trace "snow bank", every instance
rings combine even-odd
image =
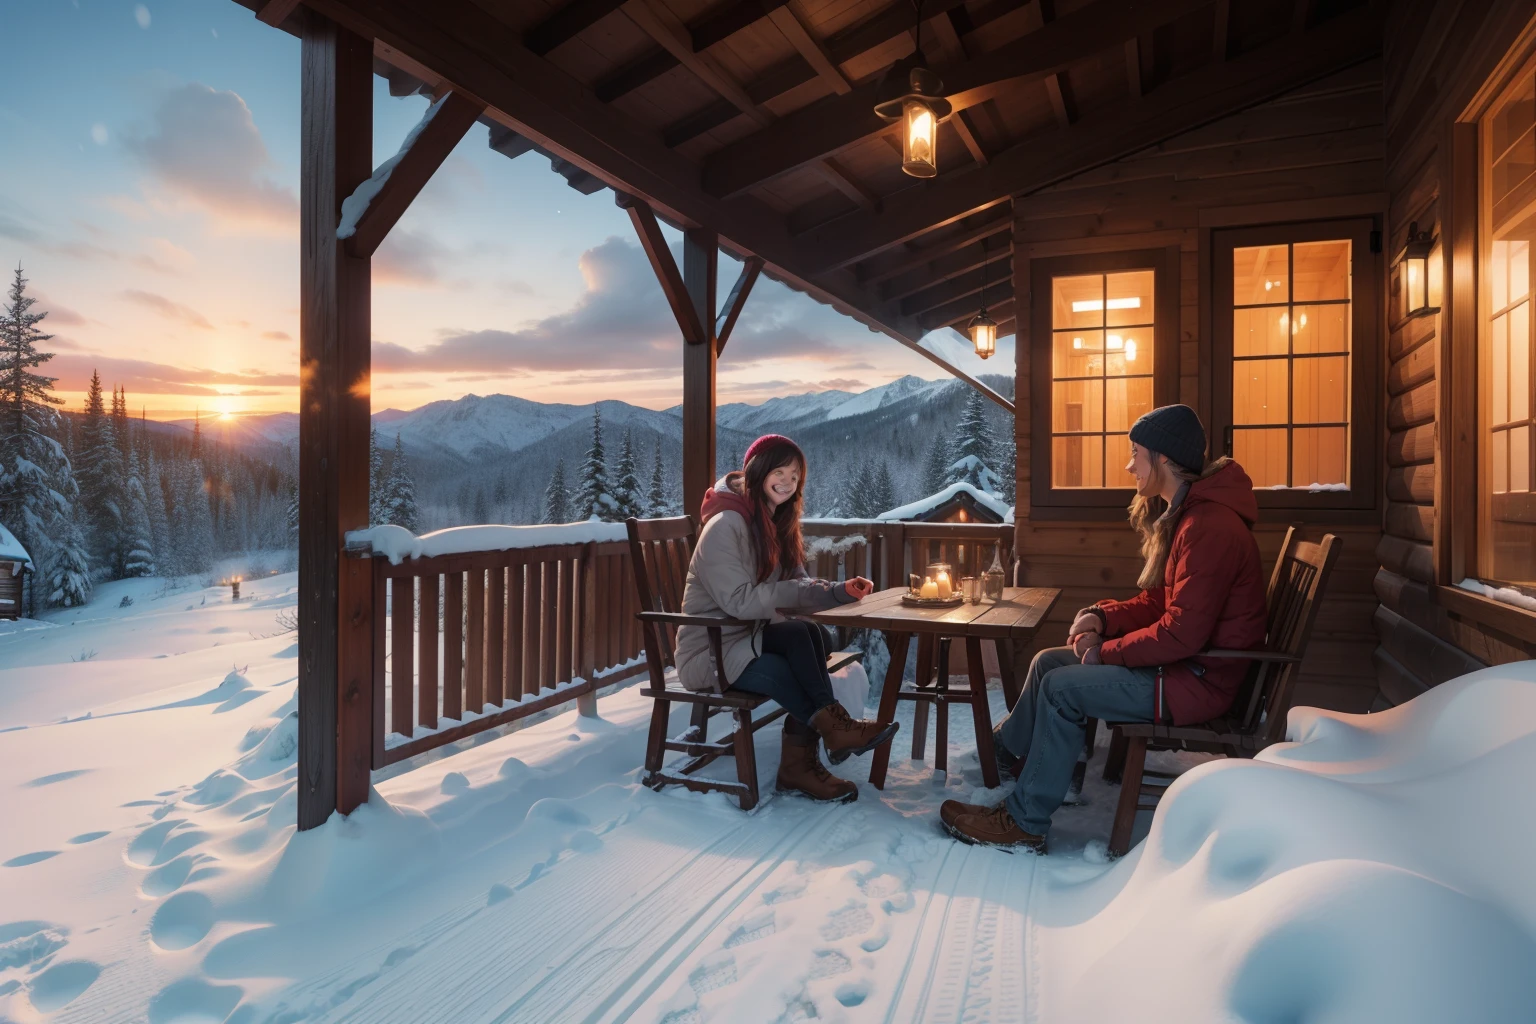
[[[443,555],[505,550],[553,545],[627,541],[627,529],[624,523],[588,522],[547,525],[480,525],[449,528],[418,536],[401,527],[390,525],[375,526],[368,529],[348,532],[346,542],[348,551],[371,551],[397,565],[405,558],[425,558]]]
[[[1147,840],[1104,876],[1085,885],[1056,887],[1038,907],[1030,944],[1041,954],[1030,985],[1042,993],[1039,1020],[1322,1021],[1496,1021],[1529,1019],[1536,995],[1536,883],[1528,856],[1536,840],[1536,802],[1527,780],[1536,772],[1536,663],[1524,662],[1480,671],[1440,685],[1406,705],[1365,717],[1298,707],[1290,715],[1287,741],[1260,754],[1255,762],[1221,760],[1198,767],[1177,780],[1161,803]]]
[[[942,490],[913,502],[881,513],[877,518],[882,521],[910,520],[933,510],[963,492],[969,494],[976,503],[1005,518],[1011,514],[1011,507],[991,493],[984,491],[965,481],[951,484]]]
[[[1475,579],[1465,578],[1457,586],[1461,589],[1498,601],[1528,610],[1536,611],[1536,599],[1511,587],[1491,587]]]

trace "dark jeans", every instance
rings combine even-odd
[[[746,667],[731,688],[767,696],[777,702],[793,719],[806,724],[816,712],[835,701],[826,664],[828,655],[825,633],[817,623],[791,620],[767,624],[759,634],[761,654]]]
[[[1156,668],[1081,664],[1070,647],[1046,649],[1035,656],[1015,709],[998,729],[997,741],[1023,763],[1019,780],[1006,802],[1011,815],[1026,832],[1045,836],[1052,816],[1067,792],[1079,752],[1084,747],[1087,717],[1123,722],[1153,720]]]

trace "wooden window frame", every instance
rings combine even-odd
[[[1134,487],[1053,488],[1052,449],[1052,280],[1057,277],[1143,270],[1154,271],[1153,366],[1153,407],[1178,402],[1180,287],[1180,249],[1176,246],[1157,248],[1043,257],[1030,260],[1031,315],[1030,332],[1030,417],[1031,517],[1039,520],[1068,518],[1121,519],[1134,496]]]
[[[1325,513],[1321,518],[1341,511],[1376,512],[1380,507],[1381,472],[1379,351],[1383,294],[1382,253],[1373,250],[1373,240],[1379,238],[1379,222],[1375,217],[1363,216],[1265,225],[1223,228],[1211,232],[1212,287],[1210,296],[1211,410],[1209,426],[1213,455],[1231,454],[1233,429],[1233,319],[1231,315],[1233,287],[1232,251],[1239,247],[1311,242],[1347,238],[1352,242],[1349,465],[1351,486],[1349,491],[1322,491],[1254,489],[1261,510],[1283,510],[1301,519],[1312,518],[1306,513]]]

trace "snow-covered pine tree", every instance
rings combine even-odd
[[[369,526],[386,523],[383,496],[384,483],[383,456],[378,444],[376,425],[370,429],[369,454]]]
[[[124,490],[123,471],[113,420],[103,401],[102,385],[99,373],[93,371],[84,412],[77,436],[74,466],[80,493],[80,506],[95,564],[110,578],[120,578],[124,571]],[[112,404],[116,405],[116,391]]]
[[[570,497],[565,480],[565,470],[564,459],[559,459],[545,492],[545,505],[543,522],[549,524],[565,523],[571,521]]]
[[[884,509],[873,509],[874,474],[869,463],[863,463],[854,479],[850,482],[842,500],[838,503],[843,515],[848,518],[859,519],[870,518]]]
[[[138,469],[139,462],[136,451],[131,446],[124,461],[128,471],[124,487],[124,524],[125,530],[124,577],[148,577],[156,575],[156,559],[148,496]]]
[[[612,522],[619,506],[611,492],[605,460],[600,414],[599,409],[594,405],[592,440],[583,465],[581,484],[576,503],[577,518],[584,520],[594,518]]]
[[[922,480],[922,484],[925,495],[937,493],[947,485],[947,470],[953,460],[950,455],[948,440],[941,430],[934,438],[929,447]]]
[[[288,491],[288,497],[286,514],[287,534],[296,541],[298,534],[300,513],[299,494],[297,480],[290,480]]]
[[[146,458],[146,467],[141,478],[145,493],[153,547],[157,560],[156,567],[159,574],[174,574],[174,546],[172,542],[170,518],[168,511],[162,470],[159,461],[150,452]]]
[[[112,410],[112,418],[114,433],[120,457],[126,461],[129,457],[132,445],[126,402],[126,389],[114,386]]]
[[[1003,481],[991,467],[996,459],[994,436],[985,416],[985,398],[975,388],[968,388],[963,411],[950,446],[951,461],[946,472],[946,485],[964,481],[988,493],[1001,494]]]
[[[200,574],[209,570],[213,564],[215,548],[211,517],[202,464],[196,459],[185,461],[178,467],[173,510],[175,556],[175,570],[178,575]]]
[[[896,507],[893,482],[888,462],[882,459],[871,480],[868,517],[873,518]]]
[[[383,515],[382,522],[396,525],[415,533],[420,530],[420,515],[414,492],[414,485],[405,456],[401,436],[397,433],[391,462],[383,487]]]
[[[653,470],[650,482],[645,514],[650,518],[658,518],[667,515],[669,511],[669,504],[666,497],[663,473],[662,444],[660,437],[658,437],[655,450]]]
[[[616,480],[614,496],[617,506],[614,515],[614,520],[623,521],[630,517],[638,517],[644,514],[643,500],[639,481],[636,475],[636,462],[632,430],[626,429],[622,441],[619,461],[615,472]]]
[[[47,316],[46,312],[29,312],[36,300],[26,295],[26,280],[18,263],[8,295],[8,302],[0,318],[0,393],[0,456],[15,472],[17,459],[25,456],[20,450],[25,436],[42,428],[41,413],[49,411],[48,422],[55,420],[47,406],[63,405],[63,400],[51,392],[56,379],[31,372],[35,368],[52,359],[54,354],[38,351],[37,345],[52,339],[52,335],[43,333],[36,325]]]

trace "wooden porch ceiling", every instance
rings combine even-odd
[[[912,0],[303,0],[238,0],[264,19],[298,34],[305,5],[370,39],[395,92],[453,90],[484,106],[492,147],[512,158],[538,148],[573,187],[589,193],[605,186],[643,198],[678,227],[708,227],[735,255],[760,257],[767,273],[912,347],[928,329],[961,326],[979,309],[984,276],[989,310],[1012,332],[1011,201],[1368,59],[1381,52],[1380,11],[1363,0],[1086,0],[926,0],[922,44],[958,112],[940,129],[940,177],[921,183],[900,173],[897,137],[871,111],[878,76],[914,48]]]

